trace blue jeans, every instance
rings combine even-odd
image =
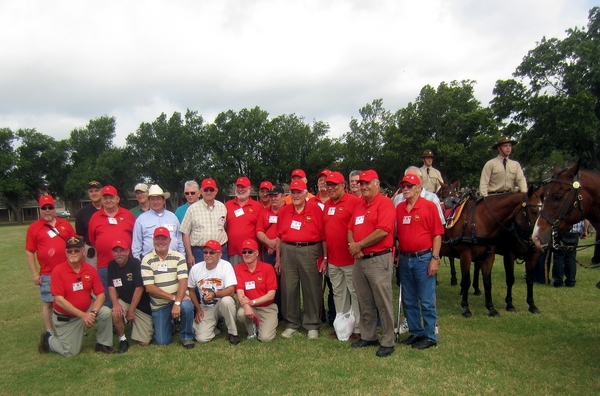
[[[163,308],[152,312],[152,317],[154,325],[154,340],[157,345],[166,345],[170,344],[172,340],[173,326],[171,312],[173,304],[172,303]],[[194,308],[192,302],[189,300],[184,300],[181,304],[181,326],[180,337],[182,341],[190,340],[194,339],[193,323],[194,317]]]
[[[108,307],[112,309],[112,302],[110,298],[109,292],[108,275],[108,269],[109,268],[106,267],[102,268],[98,268],[97,270],[100,276],[102,283],[104,287],[105,295],[105,301],[103,305]]]
[[[203,261],[204,261],[204,257],[203,248],[198,246],[192,246],[192,255],[194,256],[195,262],[195,263],[199,263]],[[223,245],[222,246],[222,254],[221,259],[228,261],[228,255],[227,244]]]
[[[436,284],[436,276],[428,277],[428,268],[431,258],[431,252],[416,258],[401,257],[401,280],[402,294],[405,304],[405,314],[408,324],[410,333],[419,337],[426,337],[432,341],[437,342],[437,337],[435,330],[437,315],[435,304]],[[422,318],[423,326],[421,323]]]

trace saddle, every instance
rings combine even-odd
[[[466,194],[462,197],[448,197],[444,202],[445,209],[444,214],[446,221],[446,229],[450,229],[456,224],[455,222],[460,216],[467,200],[468,200],[470,195]]]

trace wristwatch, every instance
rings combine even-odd
[[[182,305],[181,304],[181,302],[179,301],[175,301],[174,304],[178,306]]]
[[[440,256],[438,255],[432,255],[432,258],[435,260],[440,260]]]
[[[94,310],[92,310],[91,313],[92,313],[96,316],[98,316],[98,311]]]

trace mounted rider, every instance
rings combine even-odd
[[[501,136],[492,148],[498,150],[498,156],[488,161],[485,165],[481,173],[479,189],[481,195],[485,197],[491,194],[495,194],[513,192],[527,192],[527,187],[526,180],[520,165],[517,161],[509,159],[513,147],[518,142],[506,136]]]

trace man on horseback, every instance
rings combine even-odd
[[[527,187],[526,180],[520,165],[517,161],[509,159],[513,146],[518,142],[506,136],[502,136],[492,148],[498,150],[498,156],[488,161],[485,165],[481,173],[479,189],[481,195],[485,197],[490,194],[494,194],[512,192],[527,192]]]
[[[421,157],[423,161],[423,165],[420,169],[422,173],[422,177],[421,177],[423,189],[435,194],[441,187],[442,182],[443,184],[443,179],[440,172],[436,169],[432,167],[434,155],[431,150],[427,149],[423,153]]]

